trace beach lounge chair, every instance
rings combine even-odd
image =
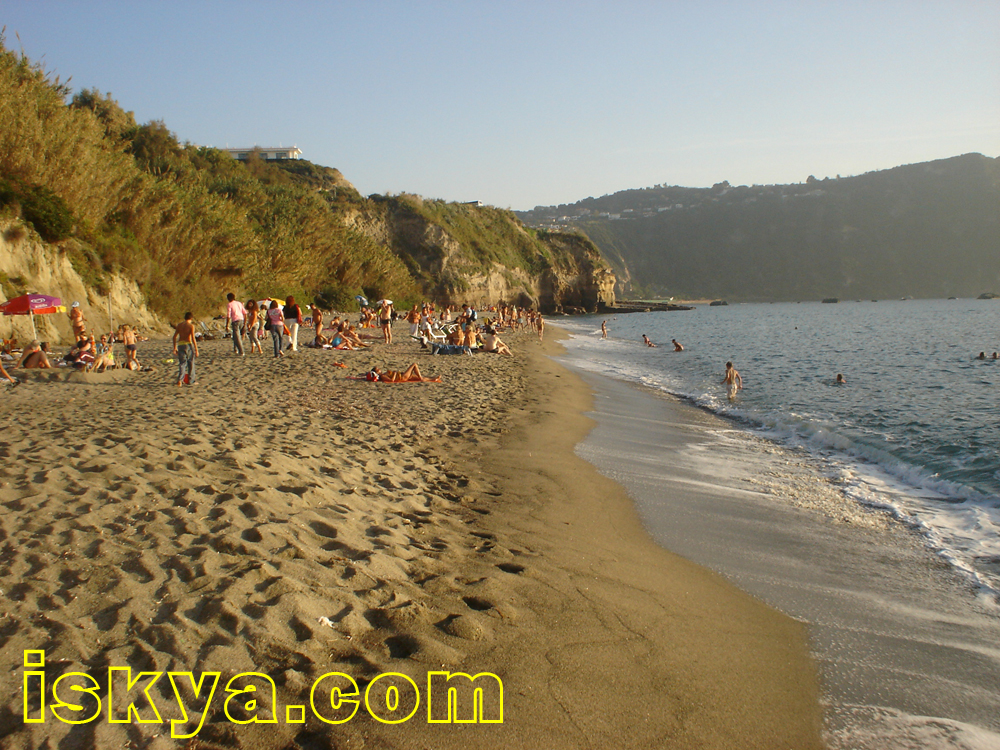
[[[216,336],[203,321],[199,323],[201,330],[201,339],[206,340],[214,340]]]

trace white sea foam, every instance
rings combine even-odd
[[[722,395],[719,379],[695,368],[680,372],[674,364],[683,360],[662,357],[664,349],[649,349],[632,340],[617,338],[602,339],[585,323],[569,322],[571,337],[565,343],[574,366],[673,395],[714,413],[737,420],[740,425],[782,445],[804,450],[818,459],[822,473],[835,480],[847,501],[888,511],[900,521],[920,532],[933,549],[978,588],[983,596],[994,603],[1000,602],[1000,497],[987,494],[893,455],[892,446],[906,439],[887,429],[860,428],[822,410],[780,410],[760,401],[741,398],[732,403]],[[622,329],[622,321],[616,321],[615,328]]]
[[[952,720],[937,717],[915,716],[893,709],[869,706],[839,706],[828,709],[834,714],[834,721],[842,726],[838,729],[827,733],[826,740],[831,750],[997,750],[1000,746],[1000,735],[983,728]]]

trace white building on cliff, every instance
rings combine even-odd
[[[227,148],[223,149],[236,159],[242,161],[248,160],[251,153],[257,149],[261,158],[268,161],[273,160],[298,159],[302,156],[302,151],[296,147],[271,147],[267,148],[255,146],[251,148]]]

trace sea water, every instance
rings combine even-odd
[[[558,323],[574,335],[567,343],[573,361],[584,368],[679,396],[782,443],[803,448],[822,461],[850,501],[889,509],[903,522],[918,528],[932,547],[973,582],[985,597],[1000,598],[1000,361],[989,358],[1000,346],[1000,300],[902,300],[823,303],[745,304],[713,307],[697,306],[694,310],[562,319]],[[742,375],[744,387],[731,402],[721,384],[729,360]],[[600,339],[601,320],[607,320],[609,338]],[[671,338],[683,344],[684,352],[673,352]],[[658,345],[654,348],[643,345],[642,334]],[[836,374],[844,374],[845,384],[836,384]]]
[[[874,303],[739,305],[676,312],[559,319],[558,324],[571,333],[563,362],[581,371],[594,388],[596,428],[577,451],[629,490],[648,529],[663,546],[724,574],[738,586],[807,624],[823,682],[827,740],[835,750],[901,750],[905,748],[1000,748],[1000,496],[998,414],[1000,362],[977,360],[978,351],[1000,349],[1000,304],[986,300],[908,301]],[[744,377],[744,389],[730,402],[721,382],[729,359]],[[601,339],[600,321],[607,320],[609,338]],[[682,342],[686,350],[674,353],[671,338]],[[645,347],[643,333],[659,346]]]

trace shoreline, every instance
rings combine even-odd
[[[883,512],[852,505],[804,458],[748,431],[738,422],[681,399],[588,371],[580,374],[595,388],[599,400],[590,414],[599,424],[576,451],[606,475],[621,481],[635,500],[645,527],[665,547],[720,573],[735,585],[810,626],[811,653],[821,672],[826,742],[834,749],[864,750],[903,747],[992,747],[1000,736],[995,710],[997,700],[995,644],[1000,632],[995,610],[977,599],[967,581],[929,549],[922,537]]]
[[[274,679],[280,703],[300,699],[315,678],[334,668],[355,675],[363,689],[388,671],[412,675],[419,685],[430,670],[493,671],[504,680],[503,725],[380,724],[361,715],[346,725],[231,724],[214,713],[196,739],[205,747],[497,747],[821,747],[815,667],[806,655],[806,630],[712,574],[659,548],[643,530],[628,495],[572,453],[575,443],[590,430],[588,386],[546,356],[531,334],[511,339],[517,357],[429,357],[403,343],[355,353],[309,352],[275,362],[245,363],[229,354],[229,341],[206,342],[197,388],[171,388],[172,366],[160,364],[163,341],[139,347],[159,369],[113,384],[27,383],[10,393],[2,405],[14,427],[1,442],[8,459],[0,486],[6,552],[0,573],[8,713],[0,728],[5,747],[33,747],[44,741],[174,747],[160,725],[65,724],[22,725],[19,670],[22,650],[45,648],[54,676],[71,670],[96,674],[112,664],[146,670],[258,670]],[[393,387],[343,380],[375,363],[401,368],[413,360],[446,383]],[[30,426],[16,423],[24,412],[38,415]],[[347,370],[323,366],[333,360],[346,362]]]

